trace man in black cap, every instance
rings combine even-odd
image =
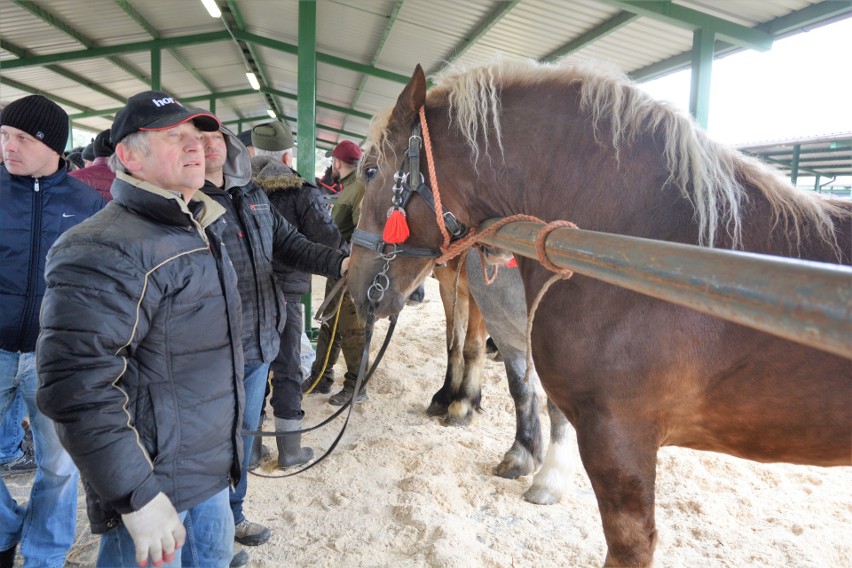
[[[70,173],[71,176],[93,187],[109,202],[112,198],[109,190],[115,177],[115,173],[110,168],[108,164],[108,159],[114,152],[114,146],[110,140],[110,128],[102,131],[97,135],[92,144],[94,159],[93,163],[83,168]]]
[[[254,157],[255,153],[255,149],[253,145],[251,136],[252,132],[251,130],[247,130],[239,133],[237,137],[239,140],[246,148],[248,152],[249,157]]]
[[[181,547],[188,538],[196,544],[189,562],[199,566],[228,566],[233,554],[234,525],[228,501],[228,487],[240,478],[243,355],[240,342],[241,312],[235,273],[222,241],[224,209],[198,190],[204,183],[203,131],[216,131],[220,125],[214,115],[188,109],[164,91],[146,91],[131,97],[115,117],[110,133],[117,150],[109,162],[117,174],[110,191],[114,199],[103,211],[62,236],[48,254],[41,334],[38,341],[39,405],[55,422],[59,437],[80,470],[87,491],[88,511],[92,532],[101,535],[98,566],[122,566],[170,563],[181,566]],[[211,519],[203,531],[194,531],[190,519],[193,514]]]
[[[36,406],[37,376],[35,366],[36,341],[39,330],[39,313],[45,288],[44,276],[46,252],[61,234],[103,208],[105,203],[95,190],[68,176],[61,155],[68,139],[68,115],[57,104],[40,95],[32,95],[9,103],[0,115],[0,134],[4,163],[0,168],[0,256],[3,275],[0,279],[0,424],[4,421],[18,392],[23,396],[32,428],[38,472],[31,489],[29,502],[22,506],[16,503],[6,489],[5,482],[0,482],[0,567],[12,566],[18,544],[29,565],[61,567],[74,540],[78,474],[73,462],[62,446],[52,422]]]

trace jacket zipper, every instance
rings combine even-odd
[[[21,342],[28,336],[31,322],[35,312],[35,283],[37,282],[40,253],[42,215],[40,183],[38,178],[34,178],[34,193],[32,215],[30,255],[29,256],[29,272],[27,284],[27,292],[18,344],[19,350],[22,346]]]

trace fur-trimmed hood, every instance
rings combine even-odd
[[[252,178],[269,196],[278,191],[301,188],[306,181],[300,175],[283,163],[268,156],[256,156],[251,159]]]

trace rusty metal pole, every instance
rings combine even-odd
[[[848,358],[852,360],[852,267],[727,250],[714,249],[562,227],[550,234],[546,242],[547,255],[554,264],[597,279],[722,318]],[[534,241],[543,224],[528,222],[512,222],[483,240],[484,244],[508,250],[525,257],[536,258]],[[494,221],[490,220],[481,225],[482,230]]]

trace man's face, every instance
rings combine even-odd
[[[208,174],[221,171],[226,160],[227,156],[227,146],[222,132],[218,131],[202,132],[203,139],[205,166],[205,170]]]
[[[152,131],[147,132],[148,152],[145,156],[141,151],[133,150],[122,145],[119,157],[134,177],[151,183],[161,188],[182,193],[187,200],[204,185],[205,176],[202,134],[191,121],[166,130]]]
[[[53,174],[59,169],[59,155],[53,150],[36,138],[21,130],[4,124],[0,129],[0,145],[2,145],[3,160],[9,172],[15,175],[30,176],[37,178]]]
[[[332,170],[332,180],[339,180],[340,176],[339,165],[340,161],[336,158],[332,157],[332,162],[331,166]]]

